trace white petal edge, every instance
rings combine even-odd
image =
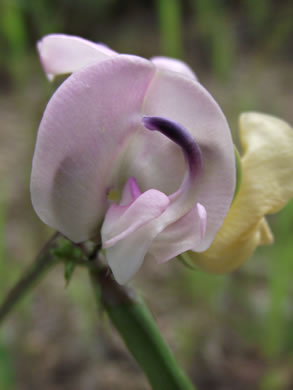
[[[44,37],[37,43],[37,47],[43,68],[46,73],[49,80],[52,81],[56,75],[71,73],[79,70],[88,65],[102,61],[118,54],[112,50],[101,44],[97,44],[79,37],[62,34],[51,34]]]
[[[160,56],[156,56],[151,58],[151,61],[155,64],[157,68],[164,71],[168,71],[175,72],[181,74],[181,75],[192,79],[197,80],[197,78],[195,74],[189,66],[184,62],[178,59]]]

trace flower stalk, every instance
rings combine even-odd
[[[157,326],[154,321],[153,317],[141,298],[136,294],[134,290],[128,287],[122,286],[115,282],[108,268],[96,269],[90,269],[90,274],[95,295],[98,305],[103,307],[107,313],[112,323],[124,341],[129,351],[143,370],[147,377],[153,389],[158,390],[166,389],[171,390],[195,390],[193,385],[179,366],[169,348],[163,339]]]
[[[119,285],[114,279],[109,268],[94,260],[97,254],[98,246],[91,251],[83,250],[64,238],[57,232],[44,247],[34,262],[15,286],[9,293],[0,307],[0,324],[16,305],[46,274],[48,270],[58,263],[71,261],[77,266],[84,266],[88,268],[97,302],[105,310],[114,326],[124,341],[129,351],[138,363],[146,375],[153,389],[158,390],[166,389],[171,390],[196,390],[177,363],[169,348],[162,338],[159,330],[150,312],[140,297],[131,288]]]

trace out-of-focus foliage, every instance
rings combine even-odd
[[[220,76],[225,77],[233,65],[236,42],[233,22],[232,21],[233,16],[225,10],[222,1],[206,0],[193,0],[193,7],[194,17],[196,21],[194,25],[194,35],[199,35],[202,45],[206,46],[212,68]]]
[[[5,341],[2,336],[1,329],[0,332],[0,384],[5,387],[5,389],[9,390],[14,388],[14,370],[11,353],[9,349],[6,345]],[[3,275],[5,268],[4,260],[5,256],[4,228],[5,216],[5,206],[2,197],[0,197],[0,284],[4,281]]]
[[[4,344],[0,338],[0,382],[2,387],[3,385],[3,389],[7,390],[11,390],[15,388],[15,376],[13,364],[12,359],[12,355],[8,347]]]
[[[293,355],[293,335],[292,331],[293,319],[290,307],[292,307],[292,286],[293,264],[292,238],[293,236],[293,201],[291,201],[285,211],[281,212],[277,219],[275,226],[278,236],[276,241],[272,249],[272,253],[271,260],[269,265],[270,269],[269,275],[270,303],[266,326],[264,330],[263,348],[264,352],[269,358],[274,359],[280,358],[284,352]]]
[[[154,33],[161,33],[159,53],[171,56],[187,58],[194,52],[200,53],[201,61],[206,64],[221,77],[225,77],[235,64],[235,59],[240,51],[255,52],[260,55],[289,57],[290,53],[290,34],[292,33],[293,3],[285,0],[281,3],[271,0],[241,0],[234,2],[223,0],[156,0],[150,1],[142,0],[136,1],[102,0],[96,1],[90,0],[62,1],[52,0],[2,0],[0,4],[0,50],[4,55],[0,55],[0,68],[16,73],[15,64],[27,55],[27,49],[32,50],[36,41],[43,35],[54,32],[62,32],[86,37],[92,40],[98,40],[110,44],[116,40],[115,35],[122,25],[125,33],[121,40],[118,49],[131,50],[125,40],[129,42],[135,41],[135,29],[141,21],[149,31],[150,40]],[[139,48],[143,44],[147,47],[148,43],[144,41],[138,44]],[[137,40],[142,39],[138,35]]]
[[[157,0],[157,9],[160,27],[161,49],[162,55],[178,58],[183,58],[182,21],[182,13],[181,4],[180,0]]]

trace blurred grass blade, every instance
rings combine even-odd
[[[183,49],[182,26],[182,15],[181,4],[180,0],[157,0],[157,7],[159,19],[160,31],[161,46],[162,54],[168,56],[178,58],[183,58]]]
[[[15,1],[3,0],[0,4],[0,30],[7,42],[10,49],[10,55],[14,57],[18,57],[19,55],[24,53],[27,46],[28,41],[25,20],[24,22],[24,17],[23,10],[21,9],[19,1]]]
[[[5,257],[5,241],[4,237],[5,231],[4,225],[5,227],[5,205],[4,201],[0,198],[0,272],[3,265],[3,261]]]
[[[0,388],[4,390],[10,390],[15,389],[15,382],[16,382],[14,365],[13,364],[12,355],[9,350],[9,348],[5,345],[4,341],[4,337],[2,342],[1,337],[0,340]]]
[[[287,309],[290,305],[290,289],[292,285],[293,266],[292,247],[293,217],[293,199],[279,215],[277,225],[278,239],[273,248],[272,247],[273,254],[271,262],[271,268],[269,276],[270,300],[270,304],[267,321],[265,321],[266,326],[264,330],[263,349],[267,357],[274,360],[279,358],[286,348],[288,334],[292,329],[287,328],[289,323],[287,316],[288,314]]]
[[[250,23],[255,27],[256,33],[259,34],[263,35],[265,27],[266,27],[268,20],[268,18],[271,12],[272,5],[270,0],[258,0],[257,2],[250,0],[244,0],[244,6],[248,15]]]
[[[194,23],[195,27],[199,29],[199,33],[207,47],[213,71],[220,77],[225,78],[228,74],[234,64],[235,48],[235,44],[234,33],[232,29],[231,17],[225,9],[222,1],[206,0],[192,0],[194,11],[195,19]]]

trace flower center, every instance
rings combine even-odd
[[[182,126],[178,123],[161,117],[146,117],[146,116],[141,119],[145,127],[150,130],[157,130],[159,131],[181,147],[183,151],[188,167],[188,170],[181,185],[177,191],[169,196],[171,203],[167,210],[161,218],[162,228],[182,217],[193,208],[199,195],[200,185],[200,176],[202,175],[203,167],[203,159],[201,150],[198,144],[192,135]]]
[[[118,190],[114,188],[113,188],[109,190],[107,195],[107,199],[111,204],[114,203],[119,203],[119,202],[121,198],[121,191]]]

